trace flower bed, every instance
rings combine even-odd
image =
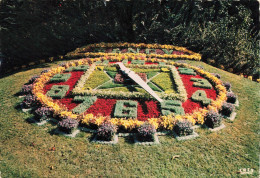
[[[129,94],[128,100],[133,100],[135,104],[124,102],[120,104],[122,99],[115,97],[108,97],[103,93],[98,95],[90,88],[87,90],[92,91],[91,95],[97,97],[95,100],[84,98],[78,100],[77,96],[88,96],[88,94],[82,93],[75,93],[76,89],[83,88],[85,83],[95,70],[104,71],[108,70],[106,66],[110,66],[110,72],[116,71],[111,62],[127,60],[130,65],[132,58],[127,56],[121,57],[116,57],[110,56],[110,64],[103,63],[106,58],[88,58],[79,60],[75,62],[69,62],[42,74],[33,85],[33,93],[41,104],[46,107],[51,108],[55,116],[62,118],[69,118],[80,120],[80,123],[88,127],[97,127],[107,120],[121,129],[128,131],[132,131],[136,129],[145,122],[152,124],[157,129],[172,130],[178,120],[185,120],[189,121],[194,125],[195,123],[204,124],[204,118],[210,109],[217,111],[222,108],[223,101],[226,101],[226,89],[218,78],[203,70],[197,67],[190,66],[184,63],[176,63],[153,58],[144,58],[140,57],[135,60],[145,60],[145,64],[141,68],[136,65],[132,65],[131,67],[135,66],[135,70],[146,69],[150,72],[161,72],[170,73],[178,94],[186,97],[179,100],[180,104],[175,102],[167,102],[176,100],[169,97],[175,94],[171,91],[168,93],[162,91],[164,96],[170,95],[163,100],[168,101],[163,105],[149,96],[147,98],[133,97]],[[66,86],[70,86],[66,90],[65,95],[59,99],[51,98],[45,94],[51,91],[53,86]],[[70,72],[71,76],[67,81],[55,83],[48,82],[57,74],[65,74]],[[210,103],[205,104],[199,93],[196,100],[191,99],[198,90],[203,91]],[[81,64],[83,66],[90,66],[84,71],[67,70],[71,68],[80,68]],[[186,73],[180,72],[179,68],[183,68]],[[96,65],[96,61],[101,61],[100,64]],[[159,63],[165,65],[165,66],[158,65]],[[195,81],[199,85],[194,85]],[[203,87],[206,82],[207,87]],[[150,78],[148,77],[148,83]]]
[[[141,44],[127,43],[101,43],[97,44],[92,44],[79,48],[72,52],[68,53],[65,57],[74,59],[77,58],[91,57],[110,56],[120,56],[118,57],[125,56],[134,57],[138,56],[147,57],[159,58],[168,59],[174,59],[179,58],[184,59],[201,60],[201,55],[197,53],[195,53],[183,47],[179,47],[171,45],[149,44],[139,43]]]

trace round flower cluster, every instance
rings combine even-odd
[[[73,130],[71,129],[75,129],[78,125],[79,124],[77,120],[71,118],[68,118],[64,119],[58,122],[58,127],[63,131],[67,133],[69,133]]]
[[[117,126],[108,121],[107,121],[102,124],[101,125],[97,130],[97,133],[98,139],[105,140],[111,140],[111,139],[117,131]]]
[[[30,85],[24,85],[21,90],[22,93],[25,94],[30,94],[32,90],[33,86],[33,84],[28,84]]]
[[[156,132],[156,130],[154,126],[155,125],[153,125],[149,123],[145,123],[143,124],[137,129],[137,133],[139,140],[141,139],[142,141],[146,141],[151,140],[153,136]]]

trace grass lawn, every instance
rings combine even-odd
[[[218,69],[201,62],[191,61],[189,63],[203,66],[208,72],[217,72],[222,76],[221,80],[231,82],[233,91],[238,95],[240,106],[237,110],[238,114],[234,122],[225,121],[226,128],[220,131],[212,133],[203,129],[197,129],[200,137],[194,140],[184,141],[177,141],[170,136],[159,136],[161,144],[152,146],[135,146],[131,138],[119,138],[119,144],[114,146],[108,145],[103,145],[90,143],[91,133],[80,133],[77,137],[73,139],[51,134],[52,129],[57,127],[49,123],[43,126],[37,126],[29,123],[25,120],[31,117],[31,114],[23,113],[18,106],[21,99],[16,96],[16,94],[32,75],[39,74],[44,68],[63,62],[60,61],[55,64],[45,64],[42,66],[18,72],[0,79],[0,149],[0,174],[3,178],[8,177],[76,177],[87,176],[94,177],[98,176],[115,177],[205,177],[213,176],[216,177],[241,177],[238,173],[239,169],[246,168],[250,168],[254,169],[254,174],[245,176],[257,177],[259,172],[259,130],[258,107],[260,103],[259,96],[260,84],[251,81]]]

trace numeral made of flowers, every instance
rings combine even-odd
[[[50,80],[50,82],[66,82],[71,76],[71,74],[70,73],[66,74],[68,73],[64,74],[57,74],[53,76]]]
[[[211,89],[212,87],[212,86],[209,82],[208,80],[204,79],[194,78],[189,79],[192,81],[194,81],[193,86],[196,87],[204,88]]]
[[[198,90],[192,95],[191,99],[196,102],[201,102],[203,106],[204,104],[205,106],[210,104],[211,103],[211,99],[206,97],[208,96],[207,95],[205,91],[203,90]]]
[[[173,113],[175,114],[184,115],[185,113],[183,108],[182,105],[181,101],[175,100],[166,100],[162,102],[161,105],[161,111],[162,115],[169,115]]]
[[[66,94],[69,89],[69,85],[53,85],[51,89],[47,92],[47,96],[48,96],[54,99],[60,99],[64,98]]]
[[[180,74],[192,75],[196,75],[195,71],[193,69],[185,68],[180,68],[179,66],[178,70]]]
[[[75,96],[73,101],[75,102],[82,103],[80,104],[73,109],[72,112],[77,113],[75,114],[80,114],[86,111],[90,106],[96,102],[97,98],[96,96]]]
[[[138,117],[137,116],[137,104],[139,104],[135,101],[123,100],[118,100],[115,107],[114,116],[117,117],[134,118]]]

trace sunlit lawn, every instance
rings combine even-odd
[[[257,134],[259,131],[258,107],[260,103],[259,98],[259,84],[210,66],[202,62],[190,61],[194,65],[203,65],[206,71],[219,73],[222,77],[221,80],[231,82],[233,91],[238,95],[240,106],[237,110],[238,114],[234,122],[224,121],[226,128],[218,132],[212,133],[204,129],[197,129],[200,137],[194,140],[177,142],[172,136],[160,136],[159,139],[162,144],[153,146],[135,146],[131,138],[120,138],[119,142],[116,146],[94,144],[90,142],[91,133],[81,133],[74,139],[56,135],[50,133],[56,126],[49,123],[43,126],[37,126],[29,123],[25,120],[33,115],[27,113],[23,113],[18,106],[21,99],[15,95],[32,75],[39,74],[46,67],[58,64],[47,64],[44,66],[37,66],[33,69],[21,71],[0,79],[0,103],[1,107],[0,118],[0,169],[2,177],[79,177],[83,176],[130,177],[206,177],[210,176],[221,177],[241,177],[238,173],[239,169],[246,168],[250,168],[254,169],[254,175],[247,176],[257,177],[259,170],[259,138]],[[50,148],[55,147],[55,150]]]

